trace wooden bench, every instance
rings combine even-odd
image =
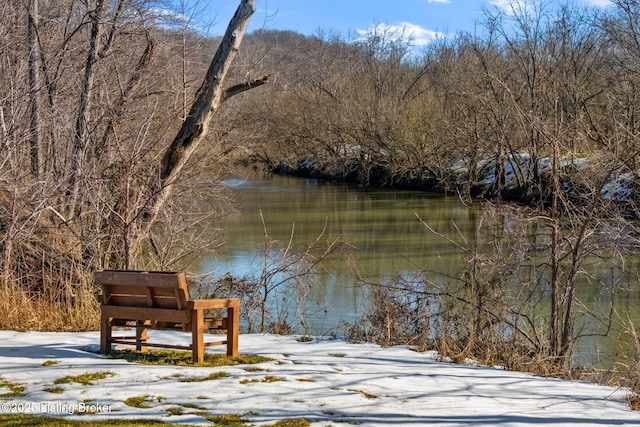
[[[204,362],[204,351],[207,346],[227,344],[227,356],[238,356],[238,329],[240,302],[238,298],[219,299],[191,300],[184,272],[154,272],[106,270],[93,273],[95,281],[101,288],[101,335],[100,352],[109,355],[113,343],[133,345],[140,351],[146,351],[146,347],[154,347],[191,350],[194,363]],[[147,329],[177,329],[191,332],[191,346],[164,343],[149,343]],[[114,326],[135,326],[136,336],[127,336],[113,337],[112,332]],[[213,342],[204,342],[204,331],[226,330],[226,339]],[[205,310],[226,309],[226,317],[210,319],[205,318]]]

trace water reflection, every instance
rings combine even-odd
[[[352,320],[361,313],[366,300],[354,277],[354,268],[363,279],[380,282],[386,277],[410,276],[417,270],[431,271],[429,279],[438,281],[445,276],[459,276],[465,267],[463,252],[456,244],[464,246],[473,244],[479,216],[478,208],[461,203],[457,198],[411,191],[373,190],[351,185],[277,176],[247,176],[224,181],[231,189],[236,210],[223,221],[224,245],[215,258],[204,259],[198,266],[199,272],[221,276],[228,272],[235,276],[248,276],[262,268],[264,260],[265,226],[270,238],[286,244],[291,238],[298,251],[321,236],[320,241],[342,240],[352,246],[353,264],[344,256],[327,265],[327,270],[310,291],[307,318],[311,334],[325,334],[335,329],[341,320]],[[589,305],[595,314],[609,314],[613,292],[626,287],[615,308],[631,318],[637,317],[639,302],[637,279],[633,274],[639,261],[633,259],[624,272],[601,266],[595,258],[589,267],[578,294],[579,304]],[[615,353],[616,340],[623,338],[619,335],[607,343],[595,336],[581,341],[579,348],[579,364],[597,360],[599,348],[608,345],[607,353]],[[607,327],[601,321],[576,325],[584,331],[601,332]],[[421,219],[442,236],[432,233],[421,223]],[[534,276],[537,271],[522,272]]]
[[[337,326],[340,320],[350,320],[362,310],[362,293],[354,279],[355,269],[360,277],[377,281],[385,277],[408,274],[418,269],[426,269],[455,275],[461,263],[461,252],[443,238],[431,234],[420,222],[420,218],[452,240],[462,243],[473,235],[476,217],[474,210],[456,199],[420,192],[363,189],[359,186],[277,176],[249,177],[224,180],[231,189],[236,211],[224,219],[223,226],[225,243],[216,257],[204,260],[198,267],[201,272],[213,272],[220,276],[228,272],[236,276],[247,276],[262,266],[265,242],[265,226],[270,238],[286,244],[291,237],[298,250],[320,237],[321,241],[339,240],[350,244],[353,259],[357,260],[355,266],[343,256],[330,264],[319,285],[311,289],[312,316],[309,320],[321,333]]]
[[[225,223],[226,251],[254,249],[263,242],[264,233],[260,212],[271,237],[280,241],[287,241],[293,231],[295,243],[302,244],[313,240],[322,234],[325,239],[339,239],[352,245],[356,253],[361,271],[364,275],[383,276],[427,263],[437,259],[440,266],[442,259],[457,255],[456,251],[447,241],[428,232],[418,219],[417,215],[447,237],[459,242],[470,237],[475,226],[472,210],[455,199],[418,192],[404,192],[367,190],[354,186],[321,182],[314,180],[300,180],[274,176],[259,182],[246,180],[236,187],[233,197],[238,203],[238,212],[227,219]]]

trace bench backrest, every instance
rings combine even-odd
[[[155,272],[133,271],[106,270],[93,273],[96,284],[100,285],[102,290],[102,305],[148,308],[187,310],[187,303],[190,299],[185,272]]]

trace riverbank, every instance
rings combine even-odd
[[[251,425],[265,425],[286,419],[306,419],[314,426],[346,426],[355,424],[374,427],[392,425],[425,426],[481,425],[520,427],[537,425],[562,426],[640,425],[640,414],[631,410],[625,400],[627,390],[580,382],[541,378],[526,374],[485,367],[437,362],[433,352],[418,353],[405,346],[382,348],[376,345],[348,344],[339,339],[318,339],[307,342],[299,342],[295,336],[240,335],[240,354],[258,354],[274,360],[254,365],[203,368],[183,366],[140,365],[117,359],[107,359],[95,353],[99,340],[99,332],[57,333],[0,331],[0,366],[4,388],[9,384],[21,385],[25,388],[20,396],[1,398],[3,413],[34,413],[50,416],[61,416],[68,420],[159,419],[176,424],[212,425],[204,417],[234,413]],[[107,372],[102,378],[83,385],[74,381],[61,382],[57,380],[95,372]],[[171,340],[188,341],[188,336],[179,333],[151,331],[160,334],[171,334]],[[145,402],[143,407],[130,406],[134,397]]]
[[[438,193],[451,193],[478,199],[498,199],[526,204],[549,203],[553,189],[553,159],[549,157],[534,158],[527,153],[516,153],[505,156],[500,163],[493,159],[484,159],[477,161],[460,160],[445,168],[433,166],[422,170],[398,170],[383,164],[372,164],[365,167],[360,159],[347,159],[339,166],[327,159],[311,154],[301,158],[290,158],[268,166],[268,172],[299,177],[312,178],[359,184],[364,186],[416,190]],[[618,169],[609,170],[583,156],[558,159],[559,186],[563,197],[576,207],[593,204],[594,189],[603,203],[613,202],[626,218],[639,219],[638,202],[640,198],[640,171],[620,173]]]

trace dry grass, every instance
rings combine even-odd
[[[624,381],[624,385],[630,389],[626,397],[626,398],[632,410],[640,410],[640,336],[637,331],[636,325],[630,319],[626,322],[628,329],[628,333],[633,337],[635,345],[635,352],[633,360],[626,366],[626,373]]]
[[[95,330],[99,329],[99,304],[96,298],[96,290],[92,285],[85,283],[74,286],[70,283],[62,284],[53,289],[53,285],[48,286],[49,289],[42,289],[37,292],[30,291],[24,286],[13,283],[0,287],[0,329],[23,331],[29,330],[50,331],[76,331]]]

